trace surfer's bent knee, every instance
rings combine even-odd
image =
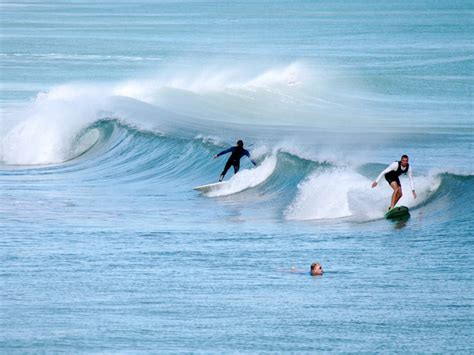
[[[399,192],[397,191],[401,190],[401,186],[395,181],[392,181],[390,184],[390,185],[394,191],[395,192]]]

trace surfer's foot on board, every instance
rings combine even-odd
[[[222,181],[224,177],[222,174],[219,178],[219,182],[223,182]]]

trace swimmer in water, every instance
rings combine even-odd
[[[318,263],[312,263],[310,267],[310,275],[313,276],[322,276],[323,274],[323,270],[322,266]]]
[[[320,263],[315,263],[312,263],[310,267],[310,275],[313,276],[322,276],[324,272],[322,267]],[[305,274],[308,272],[305,270],[300,270],[293,267],[291,270],[292,273],[298,273]]]

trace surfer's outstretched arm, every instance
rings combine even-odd
[[[245,154],[253,164],[255,166],[257,165],[255,161],[254,160],[250,158],[250,152],[247,150],[245,150],[244,152],[244,156]]]
[[[382,177],[383,176],[389,172],[392,171],[396,171],[398,167],[398,163],[396,162],[395,162],[391,164],[385,169],[381,172],[375,181],[373,181],[372,186],[373,187],[377,186],[378,183]]]
[[[414,199],[416,199],[415,185],[414,184],[413,176],[411,166],[407,173],[409,179],[412,192]]]
[[[234,147],[231,147],[227,149],[222,151],[214,156],[214,159],[224,154],[225,154],[229,153],[233,151]]]

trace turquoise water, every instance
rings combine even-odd
[[[1,1],[0,154],[0,349],[6,353],[43,352],[292,352],[473,352],[473,216],[474,182],[473,155],[473,6],[469,1],[365,2],[263,1],[232,3],[204,1],[69,2]],[[410,207],[410,218],[396,221],[382,219],[392,192],[383,180],[375,190],[370,188],[371,180],[402,154],[409,154],[418,196],[414,201],[406,178],[402,178],[402,204]],[[242,137],[258,164],[256,169],[244,157],[240,174],[227,173],[228,189],[205,195],[197,193],[192,187],[216,181],[226,160],[211,157]],[[316,278],[290,269],[307,270],[315,260],[322,264],[326,274]]]

